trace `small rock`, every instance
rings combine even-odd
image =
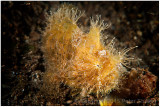
[[[137,35],[140,36],[142,36],[142,32],[141,31],[137,31]]]
[[[65,103],[70,104],[72,103],[72,100],[69,100]]]
[[[135,37],[132,39],[137,40],[137,36],[133,36]]]
[[[54,105],[50,102],[47,102],[46,104],[47,106],[51,106]]]

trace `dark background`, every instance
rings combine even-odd
[[[46,25],[45,21],[47,16],[47,13],[50,14],[50,9],[53,8],[57,9],[60,3],[61,4],[65,2],[9,2],[2,1],[1,4],[1,45],[2,47],[1,54],[1,101],[2,105],[54,105],[49,102],[47,98],[37,92],[40,90],[39,85],[42,82],[33,83],[34,80],[41,81],[41,76],[45,70],[44,65],[43,54],[40,49],[41,43],[41,36],[44,29]],[[130,51],[135,55],[142,59],[142,62],[137,67],[144,68],[149,68],[150,73],[151,72],[159,78],[159,2],[144,2],[146,1],[140,2],[137,1],[133,2],[100,2],[66,2],[67,3],[71,3],[77,6],[80,10],[84,10],[86,15],[80,19],[79,23],[84,26],[89,27],[89,17],[93,16],[100,15],[104,21],[112,24],[110,28],[103,34],[110,34],[111,36],[115,36],[118,41],[120,46],[125,47],[140,46],[135,50]],[[67,98],[61,104],[65,105],[69,105],[71,103],[67,103]],[[96,101],[94,105],[99,105]],[[157,84],[157,88],[159,88],[158,83]]]

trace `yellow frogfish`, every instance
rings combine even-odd
[[[106,45],[101,41],[102,37],[102,31],[109,27],[102,21],[98,15],[96,19],[92,18],[90,20],[90,27],[88,33],[84,32],[77,24],[79,18],[84,15],[84,12],[79,11],[78,9],[71,5],[64,4],[55,12],[48,18],[48,23],[46,28],[44,32],[43,39],[42,48],[44,53],[44,57],[46,65],[46,71],[44,77],[44,81],[43,79],[44,84],[58,84],[62,83],[74,89],[80,90],[80,95],[85,96],[91,93],[98,95],[106,95],[114,89],[118,88],[118,84],[123,74],[126,70],[124,66],[128,64],[130,58],[127,57],[126,54],[129,50],[133,49],[134,47],[126,49],[119,51],[114,47],[114,42],[113,40]]]

